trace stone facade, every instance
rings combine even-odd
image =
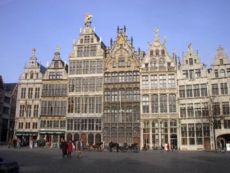
[[[146,148],[156,149],[160,148],[166,144],[171,143],[177,149],[178,120],[177,105],[176,101],[177,95],[177,86],[176,81],[177,73],[176,75],[177,66],[175,57],[171,57],[168,53],[166,48],[165,43],[161,43],[159,35],[159,31],[157,28],[155,36],[153,43],[149,45],[148,51],[142,62],[141,69],[141,134],[141,147],[145,146]]]
[[[106,47],[91,26],[91,15],[87,15],[83,28],[80,32],[79,39],[74,41],[72,51],[69,58],[69,69],[60,58],[60,52],[56,51],[52,62],[46,71],[37,61],[34,50],[31,58],[19,80],[15,130],[15,135],[21,139],[22,135],[27,139],[35,139],[39,136],[47,141],[50,146],[58,143],[61,137],[75,141],[82,140],[85,147],[101,141],[106,145],[110,142],[125,143],[129,144],[138,143],[141,148],[158,149],[167,144],[176,149],[185,150],[214,150],[218,148],[224,148],[230,141],[230,110],[229,106],[230,68],[229,59],[222,47],[218,48],[214,63],[209,70],[202,62],[190,44],[186,53],[181,62],[174,52],[171,56],[167,51],[166,44],[160,40],[159,29],[155,30],[155,38],[148,48],[146,54],[141,50],[136,51],[133,45],[133,39],[128,39],[125,28],[117,28],[117,35],[115,41],[110,40],[110,47]]]
[[[79,39],[73,43],[73,49],[69,58],[68,89],[68,101],[67,124],[67,139],[71,139],[75,141],[82,140],[84,146],[93,144],[102,141],[102,127],[103,105],[103,83],[104,79],[103,72],[104,67],[105,47],[104,43],[100,39],[97,35],[94,30],[91,26],[91,19],[90,15],[86,20],[83,28],[80,33]]]
[[[67,100],[67,87],[68,83],[67,76],[67,70],[68,66],[61,60],[59,47],[57,49],[51,63],[47,68],[47,69],[42,80],[41,106],[40,119],[40,128],[39,132],[40,136],[40,139],[45,139],[50,146],[55,145],[59,146],[60,139],[65,137],[66,122]]]
[[[32,51],[32,56],[29,61],[25,66],[24,71],[21,76],[18,83],[18,90],[16,107],[15,124],[15,129],[14,133],[16,137],[20,139],[23,145],[28,145],[29,141],[38,139],[40,127],[39,121],[41,106],[40,98],[41,100],[42,81],[45,70],[46,69],[42,65],[37,62],[36,53],[35,55],[36,51],[34,48]]]
[[[125,143],[129,144],[136,143],[140,143],[140,81],[139,77],[140,75],[139,68],[140,64],[133,46],[132,40],[130,41],[126,35],[126,29],[125,27],[121,29],[119,27],[117,31],[117,36],[116,41],[112,42],[111,46],[107,51],[107,55],[105,61],[104,78],[105,76],[104,85],[104,116],[103,120],[104,124],[103,134],[105,145],[112,141],[121,144]]]

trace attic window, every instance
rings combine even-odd
[[[189,58],[189,65],[193,65],[193,59],[191,58]]]
[[[150,56],[153,56],[153,50],[150,50]]]
[[[124,57],[120,57],[119,59],[118,66],[120,67],[124,67],[125,65],[125,58]]]
[[[156,56],[159,56],[159,51],[160,50],[156,49]]]
[[[220,59],[220,65],[223,65],[223,59]]]
[[[90,39],[90,36],[85,36],[84,39],[84,43],[89,43]]]

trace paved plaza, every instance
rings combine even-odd
[[[61,156],[61,152],[59,149],[37,148],[31,149],[27,148],[15,149],[11,148],[9,149],[4,146],[0,146],[0,156],[5,160],[17,161],[20,166],[20,173],[91,173],[137,173],[141,172],[150,173],[167,173],[165,172],[174,173],[225,173],[230,172],[230,153],[199,152],[179,151],[174,152],[156,151],[141,151],[140,153],[136,153],[126,152],[128,153],[115,152],[111,153],[107,151],[99,152],[94,151],[88,152],[84,152],[82,158],[78,160],[75,152],[71,159],[63,158]]]

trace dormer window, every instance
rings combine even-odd
[[[161,51],[161,55],[164,56],[165,56],[165,50],[162,49]]]
[[[189,65],[193,65],[193,59],[191,58],[189,58]]]
[[[188,60],[186,60],[186,64],[188,64]]]
[[[83,44],[83,39],[80,39],[80,43]]]
[[[94,43],[94,38],[92,36],[91,41],[91,43]]]
[[[90,36],[85,36],[84,39],[84,43],[89,43],[90,39]]]
[[[159,56],[159,51],[160,50],[156,49],[156,56]]]
[[[58,61],[55,61],[54,64],[54,68],[58,68],[59,65]]]
[[[152,58],[153,54],[153,50],[150,50],[150,55]]]
[[[151,62],[151,66],[156,66],[156,59],[152,59]]]
[[[223,65],[223,59],[220,59],[220,65]]]
[[[130,67],[131,66],[131,62],[130,59],[127,63],[127,67]]]
[[[120,57],[119,59],[118,66],[120,67],[124,67],[125,65],[125,58],[124,57]]]
[[[226,70],[222,69],[220,71],[220,77],[225,77],[225,71]]]
[[[227,68],[227,76],[230,77],[230,68]]]
[[[33,79],[33,72],[31,72],[30,75],[30,79]]]
[[[216,68],[215,73],[215,74],[216,79],[219,75],[218,74],[218,70]]]

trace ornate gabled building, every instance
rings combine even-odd
[[[67,139],[71,139],[75,141],[82,140],[84,145],[91,145],[98,142],[102,142],[102,126],[103,104],[103,78],[104,60],[106,47],[99,37],[97,35],[94,30],[91,26],[91,15],[86,15],[85,21],[83,29],[81,29],[80,36],[78,40],[74,42],[72,52],[69,58],[69,67],[70,65],[68,76],[69,85],[68,96],[68,102],[67,125]]]
[[[226,145],[226,143],[230,143],[230,135],[229,137],[230,131],[230,98],[230,61],[228,55],[225,53],[224,48],[220,47],[217,50],[216,56],[215,57],[214,62],[211,66],[211,70],[209,76],[210,99],[211,109],[211,113],[210,111],[212,129],[213,141],[212,140],[213,146],[213,148],[221,148],[223,149]],[[217,146],[214,146],[215,141]]]
[[[209,117],[210,119],[208,84],[208,71],[205,65],[201,63],[198,55],[192,48],[191,43],[188,47],[187,52],[183,60],[182,64],[179,65],[177,73],[178,85],[178,91],[179,95],[178,98],[178,102],[180,117],[180,136],[178,140],[180,144],[180,150],[201,150],[205,149],[210,150],[211,148],[210,133],[210,124]]]
[[[32,51],[32,56],[29,61],[25,66],[24,71],[21,76],[18,83],[18,89],[16,109],[15,124],[15,136],[16,136],[21,139],[23,145],[27,145],[29,144],[29,140],[36,140],[39,134],[39,125],[40,107],[41,89],[42,85],[42,81],[43,75],[45,71],[45,67],[40,64],[37,62],[36,51],[34,48]]]
[[[153,43],[149,45],[148,50],[141,65],[141,91],[141,147],[153,148],[154,149],[160,148],[166,144],[171,143],[175,148],[177,147],[178,121],[177,102],[176,104],[177,90],[176,78],[177,66],[175,56],[171,57],[168,53],[166,48],[165,43],[161,43],[159,35],[159,29],[156,29],[155,33],[155,37]]]
[[[21,139],[23,145],[28,145],[30,141],[42,138],[51,146],[58,146],[59,142],[62,137],[66,139],[75,141],[82,140],[84,146],[102,142],[107,145],[112,141],[121,145],[125,143],[129,144],[138,143],[141,148],[158,149],[167,144],[176,149],[185,150],[207,150],[224,149],[230,141],[230,65],[230,61],[223,48],[218,48],[214,63],[209,70],[200,62],[200,58],[190,44],[181,64],[177,61],[177,57],[168,53],[165,42],[162,42],[159,36],[159,29],[155,29],[155,36],[146,53],[140,50],[136,51],[133,45],[133,39],[128,39],[125,28],[117,28],[117,35],[115,41],[110,40],[110,47],[107,48],[95,32],[91,25],[92,15],[86,15],[84,26],[80,31],[79,39],[74,41],[72,51],[69,58],[69,69],[61,59],[59,48],[54,54],[52,62],[46,70],[38,61],[33,48],[32,55],[19,80],[16,110],[15,129],[15,136]],[[4,91],[2,79],[0,75],[0,127],[3,127]]]
[[[140,143],[140,87],[139,70],[140,64],[137,58],[133,45],[133,41],[128,39],[126,32],[126,27],[122,28],[117,27],[117,37],[114,43],[111,39],[111,47],[107,51],[105,62],[104,73],[104,118],[103,116],[104,127],[103,131],[104,141],[106,145],[110,142],[116,142],[120,144],[127,143],[127,144],[136,143]]]
[[[65,137],[66,122],[67,102],[67,94],[68,78],[67,80],[68,67],[62,60],[60,56],[60,52],[59,48],[57,48],[51,63],[47,68],[47,69],[42,80],[42,89],[41,102],[40,125],[40,139],[44,139],[48,142],[51,147],[55,145],[59,146],[60,139]]]

